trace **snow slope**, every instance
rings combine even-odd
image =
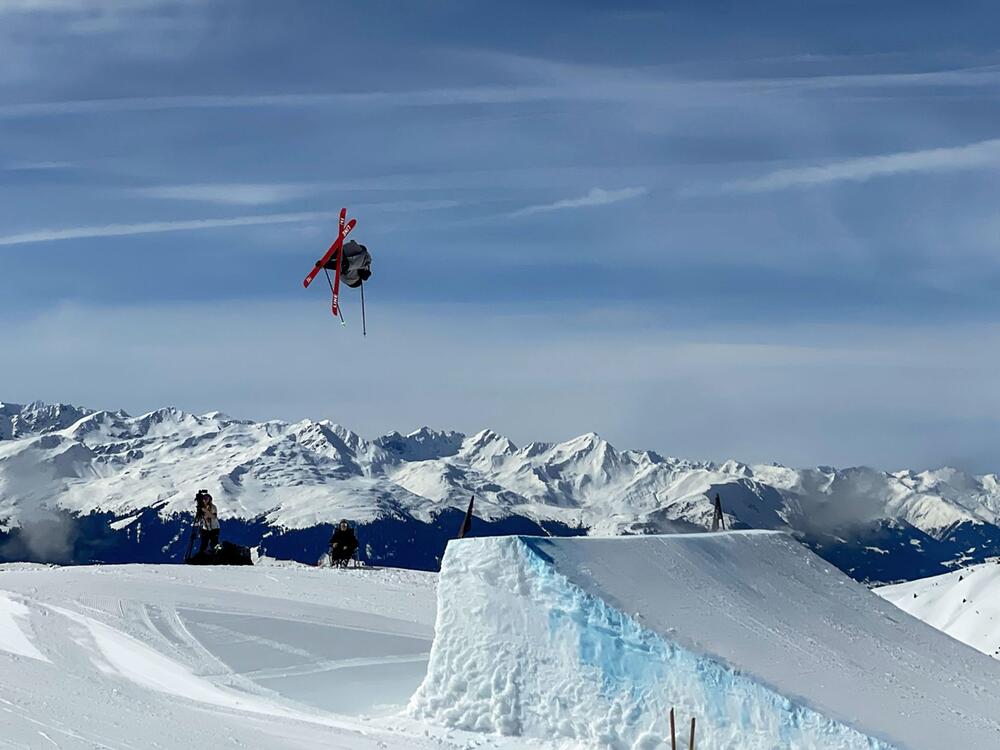
[[[16,564],[0,566],[0,748],[132,750],[208,748],[239,748],[261,750],[447,750],[481,745],[482,739],[425,727],[397,714],[424,675],[434,619],[434,575],[394,570],[333,571],[293,566],[230,568],[167,566],[114,566],[55,568]]]
[[[915,617],[984,653],[1000,659],[1000,564],[992,562],[933,577],[876,589],[876,593]]]
[[[698,717],[698,747],[762,750],[995,748],[1000,746],[1000,665],[909,616],[844,576],[786,535],[773,532],[729,533],[605,539],[484,538],[452,542],[446,554],[440,578],[436,634],[427,677],[410,704],[410,714],[452,727],[518,736],[557,737],[618,750],[651,750],[664,740],[668,708],[676,706],[682,720]]]
[[[675,705],[685,729],[689,715],[699,718],[698,748],[901,749],[998,746],[1000,706],[994,696],[1000,665],[907,616],[852,582],[781,533],[735,532],[727,534],[564,540],[513,537],[463,540],[450,546],[435,605],[435,575],[390,569],[334,571],[263,560],[252,569],[133,565],[60,568],[26,564],[0,565],[0,747],[120,750],[235,747],[256,750],[401,750],[663,748],[666,710]]]

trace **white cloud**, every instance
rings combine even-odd
[[[77,239],[128,236],[183,231],[189,231],[250,226],[305,223],[315,221],[326,221],[338,216],[337,212],[325,211],[255,215],[231,218],[178,220],[134,223],[122,223],[64,228],[46,228],[8,235],[0,235],[0,246],[8,246]],[[452,208],[462,204],[452,200],[427,200],[423,201],[393,201],[377,203],[360,203],[352,205],[354,209],[375,209],[388,212],[400,212],[442,210]]]
[[[69,169],[75,166],[74,162],[62,161],[16,161],[3,166],[2,169],[8,171],[37,171],[64,169]]]
[[[639,197],[648,193],[648,189],[643,187],[632,187],[615,190],[605,190],[601,188],[592,188],[586,195],[576,198],[559,200],[554,203],[530,206],[515,211],[512,215],[521,216],[567,209],[607,205]]]
[[[360,93],[280,94],[242,95],[198,95],[54,101],[0,105],[0,119],[73,114],[92,114],[190,109],[270,108],[286,108],[328,106],[436,106],[462,104],[510,104],[557,99],[574,99],[580,97],[553,87],[533,86],[496,87],[485,86],[467,88],[400,91],[375,91]]]
[[[301,198],[313,193],[323,186],[289,183],[206,183],[202,184],[177,185],[142,188],[137,191],[140,195],[152,198],[210,203],[228,205],[255,206],[287,202]]]
[[[0,0],[0,14],[9,13],[77,13],[90,15],[139,11],[147,8],[189,4],[193,4],[193,0],[4,0]]]
[[[963,146],[922,150],[848,159],[815,166],[777,170],[759,177],[726,182],[714,189],[690,189],[684,192],[688,195],[711,193],[749,193],[766,192],[846,181],[860,182],[875,178],[899,174],[964,170],[997,165],[1000,161],[1000,139],[991,139]]]
[[[82,10],[84,3],[80,0],[0,0],[0,13],[21,13]]]
[[[44,229],[3,236],[0,236],[0,246],[19,245],[43,242],[92,238],[126,236],[179,231],[189,231],[233,227],[304,222],[318,220],[327,220],[336,216],[335,212],[309,212],[305,213],[275,214],[216,219],[185,220],[75,227],[60,229]]]
[[[515,56],[496,56],[527,81],[512,85],[475,85],[463,87],[298,94],[235,94],[128,97],[0,104],[0,119],[46,116],[193,109],[334,107],[424,107],[466,105],[513,105],[540,102],[604,102],[661,104],[673,97],[689,105],[693,102],[731,102],[733,96],[761,96],[782,93],[805,93],[838,89],[890,89],[915,87],[952,88],[995,88],[1000,82],[1000,69],[993,67],[964,68],[923,72],[715,79],[703,80],[678,77],[669,70],[576,64]]]

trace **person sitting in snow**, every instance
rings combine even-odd
[[[195,522],[196,526],[200,526],[200,540],[198,556],[213,552],[218,543],[221,529],[218,516],[218,512],[211,495],[207,491],[201,490],[196,497],[197,508]]]
[[[330,541],[330,557],[332,566],[346,567],[347,563],[353,556],[359,545],[354,531],[346,519],[342,519],[332,534]]]

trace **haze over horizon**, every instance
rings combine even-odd
[[[520,444],[596,431],[617,446],[701,459],[918,469],[951,465],[978,473],[1000,471],[995,447],[1000,437],[997,187],[1000,158],[1000,56],[993,37],[1000,10],[984,2],[942,10],[928,3],[771,4],[773,12],[650,2],[444,3],[228,3],[221,0],[34,0],[0,3],[0,398],[145,412],[171,403],[191,413],[217,410],[249,419],[327,417],[368,436],[425,425],[471,433],[489,426]],[[344,293],[346,329],[333,321],[323,285],[303,291],[300,279],[332,239],[339,207],[347,206],[375,260],[367,294],[369,337],[361,338],[357,293]]]

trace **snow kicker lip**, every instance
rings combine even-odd
[[[453,727],[511,735],[567,739],[616,750],[653,748],[664,739],[669,708],[698,717],[698,745],[759,750],[794,747],[800,750],[875,750],[997,746],[1000,741],[1000,700],[987,690],[1000,679],[1000,666],[890,606],[781,532],[730,533],[608,539],[478,538],[450,544],[440,576],[436,635],[426,679],[409,704],[410,713]]]

